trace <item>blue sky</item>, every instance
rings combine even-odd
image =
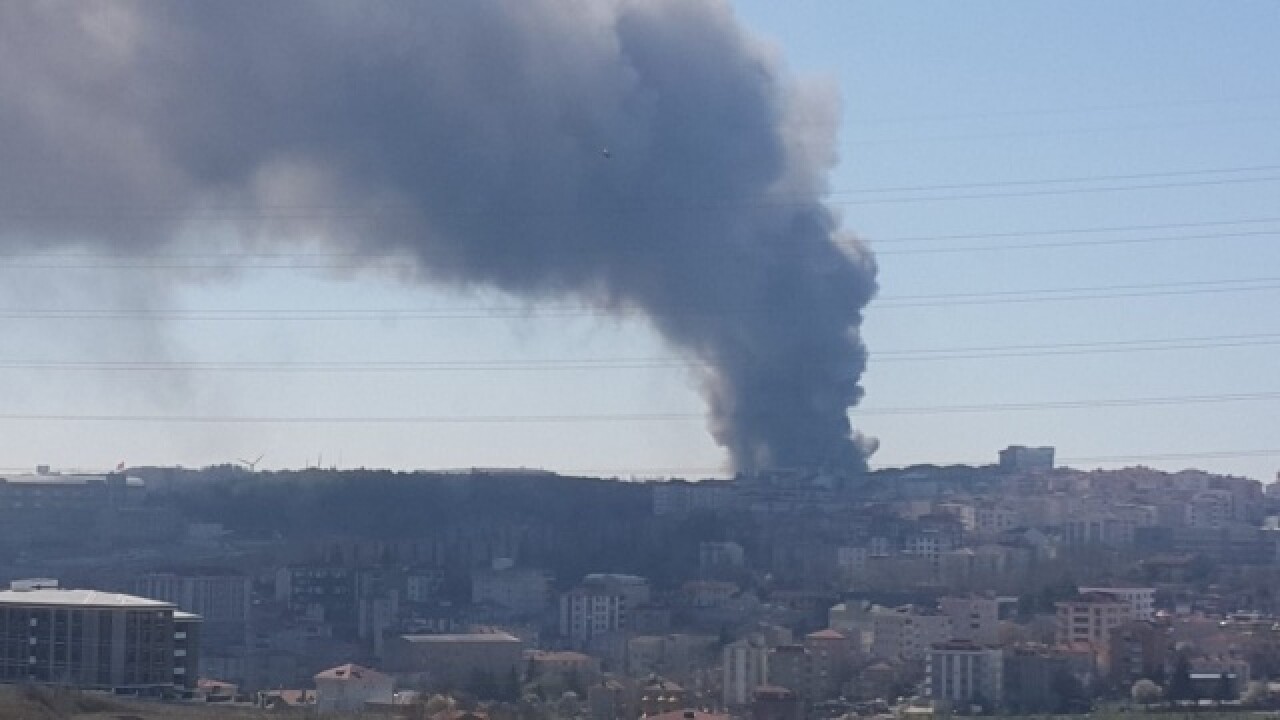
[[[1142,463],[1173,470],[1190,466],[1270,480],[1280,468],[1276,352],[1280,345],[1280,140],[1279,7],[1269,2],[734,2],[742,22],[777,50],[797,73],[837,86],[842,99],[841,160],[830,181],[845,224],[879,251],[881,296],[867,312],[865,335],[872,356],[864,403],[851,414],[857,427],[882,441],[875,465],[989,460],[1006,444],[1051,444],[1081,467]],[[518,318],[397,319],[378,311],[396,308],[459,308],[507,300],[419,287],[376,272],[342,278],[313,270],[259,269],[181,286],[175,301],[184,313],[151,327],[127,320],[9,319],[8,363],[154,359],[216,365],[183,372],[4,368],[0,382],[10,413],[25,415],[169,415],[231,418],[539,416],[535,422],[108,422],[54,419],[5,423],[5,465],[103,468],[118,462],[197,465],[263,455],[264,467],[295,467],[307,463],[424,468],[522,465],[607,474],[706,474],[724,461],[705,430],[693,378],[679,366],[590,368],[564,366],[564,359],[669,359],[660,341],[637,320],[558,317],[539,307]],[[146,304],[147,269],[31,270],[9,282],[39,289],[40,308],[93,306],[96,288],[128,286]],[[461,363],[464,368],[392,369],[371,362]],[[227,370],[226,362],[286,363],[287,371]],[[359,363],[357,371],[304,370],[299,363]],[[321,311],[321,319],[282,318],[262,311]],[[1067,294],[1109,297],[1046,301],[1046,291],[1081,289]],[[920,358],[932,350],[973,350],[968,358]],[[1114,401],[1188,397],[1201,401],[1123,405]],[[1179,348],[1118,352],[1137,340]],[[622,414],[688,414],[665,420],[608,417]],[[253,316],[210,319],[206,313],[240,309]],[[990,358],[991,348],[1025,347],[1012,357]],[[1079,403],[1079,408],[1008,408],[1047,403]],[[369,310],[368,314],[336,319],[331,310]],[[574,415],[607,416],[598,421],[563,420]]]

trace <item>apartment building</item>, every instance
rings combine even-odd
[[[969,706],[978,705],[990,712],[1001,700],[1003,693],[1003,666],[1001,650],[961,640],[933,644],[927,652],[925,693],[936,705],[944,702],[959,710],[968,711]]]
[[[1097,653],[1105,649],[1112,629],[1132,619],[1131,604],[1113,594],[1095,591],[1083,593],[1074,598],[1056,603],[1057,615],[1056,642],[1063,646],[1077,646],[1085,643]]]
[[[46,683],[155,694],[176,688],[194,688],[197,680],[199,616],[178,613],[172,603],[122,594],[15,583],[6,591],[0,591],[0,683]]]
[[[933,644],[944,642],[952,638],[952,622],[949,616],[928,608],[908,605],[895,608],[874,607],[871,611],[871,626],[872,630],[871,655],[878,659],[921,659]]]

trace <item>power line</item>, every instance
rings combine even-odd
[[[21,421],[84,421],[103,422],[243,424],[502,424],[601,423],[700,420],[707,416],[703,413],[677,412],[641,412],[633,413],[506,415],[334,416],[279,416],[111,414],[46,414],[0,413],[0,420]],[[860,417],[883,415],[924,415],[1157,406],[1232,403],[1280,399],[1280,391],[1227,394],[1032,402],[875,408],[859,408],[854,413]]]
[[[60,253],[0,254],[0,260],[25,259],[61,260],[78,262],[33,263],[27,262],[0,264],[0,270],[138,270],[193,271],[327,270],[365,266],[384,268],[412,268],[418,266],[403,253],[305,252],[225,253],[159,253],[116,255],[105,253]],[[876,256],[925,255],[1039,249],[1066,249],[1141,244],[1158,244],[1205,240],[1224,240],[1280,236],[1280,228],[1244,230],[1223,233],[1116,238],[898,249],[881,249],[879,245],[915,242],[942,241],[962,238],[1055,236],[1130,229],[1120,227],[1067,231],[1041,231],[963,235],[943,235],[928,237],[874,239],[867,246]],[[1148,227],[1169,228],[1222,224],[1235,225],[1260,222],[1280,222],[1275,219],[1221,223],[1186,224]],[[82,263],[87,259],[121,259],[148,259],[154,261],[140,262]],[[852,250],[862,248],[851,241],[832,241],[837,246]],[[249,264],[249,260],[293,260],[283,264]],[[556,252],[592,250],[592,246],[584,245],[577,248],[558,247]],[[641,254],[652,249],[634,246],[620,251]],[[171,260],[206,260],[217,262],[185,263],[156,262]],[[767,246],[771,252],[789,249],[784,245]],[[725,247],[725,250],[752,248]]]
[[[1280,181],[1280,175],[1237,178],[1223,178],[1089,187],[1051,188],[994,193],[975,193],[955,195],[918,195],[896,198],[839,199],[832,196],[1010,187],[1052,184],[1072,184],[1270,171],[1280,169],[1280,165],[1257,165],[1230,168],[984,182],[853,189],[830,191],[816,201],[835,206],[903,203],[1126,191],[1259,183]],[[21,219],[182,219],[186,221],[249,219],[269,220],[358,219],[418,215],[420,208],[388,205],[372,208],[347,205],[321,205],[317,204],[250,208],[233,206],[195,210],[184,208],[128,208],[121,206],[90,208],[66,206],[48,206],[40,208],[0,208],[0,218]],[[752,200],[706,199],[685,203],[648,203],[579,209],[543,210],[509,207],[432,213],[432,217],[549,217],[594,214],[705,211],[734,211],[746,208],[780,208],[811,205],[815,199],[777,196]]]
[[[666,357],[637,357],[633,358],[586,358],[533,361],[252,361],[0,361],[0,370],[233,372],[292,373],[384,373],[452,371],[556,371],[659,369],[686,369],[699,363]],[[871,352],[870,363],[916,361],[979,359],[1115,353],[1156,352],[1176,350],[1274,346],[1280,343],[1280,333],[1253,334],[1137,340],[920,349]]]
[[[1280,95],[1261,95],[1230,98],[1221,98],[1201,100],[1161,101],[1104,105],[1084,106],[1073,108],[1055,108],[1023,109],[945,114],[928,114],[891,117],[873,117],[863,120],[851,119],[848,124],[855,125],[877,125],[964,119],[981,119],[995,117],[1010,117],[1072,115],[1091,113],[1166,108],[1215,106],[1220,105],[1235,105],[1253,103],[1271,103],[1280,101]]]
[[[178,310],[74,310],[0,309],[0,319],[23,320],[85,320],[160,319],[212,321],[242,320],[267,321],[305,321],[356,320],[373,318],[394,319],[546,319],[584,317],[611,317],[639,315],[638,311],[614,311],[599,309],[558,310],[533,313],[526,307],[470,307],[298,310],[212,310],[200,311]],[[1280,289],[1280,278],[1265,277],[1245,279],[1057,288],[1040,290],[963,293],[886,297],[872,303],[871,309],[885,309],[1094,300],[1265,291]],[[685,312],[695,315],[715,315],[784,313],[780,307],[712,310],[691,309]]]

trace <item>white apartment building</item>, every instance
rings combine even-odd
[[[1001,699],[1003,687],[1003,668],[1002,653],[999,648],[985,647],[968,641],[954,640],[949,642],[931,645],[926,658],[926,676],[925,693],[935,704],[946,703],[955,709],[967,711],[970,705],[980,704],[989,712]]]
[[[866,575],[867,569],[867,562],[870,552],[867,547],[844,546],[836,548],[836,564],[842,579],[847,582],[851,582]]]
[[[1081,595],[1086,595],[1098,593],[1114,596],[1128,605],[1131,619],[1149,621],[1154,617],[1154,601],[1155,589],[1139,587],[1080,587],[1079,591]]]
[[[1195,494],[1186,505],[1186,523],[1188,527],[1197,528],[1223,528],[1233,521],[1234,515],[1232,494],[1225,490],[1204,490]]]
[[[650,597],[649,585],[645,579],[635,576],[615,574],[593,574],[585,577],[579,586],[561,596],[560,601],[560,633],[580,647],[598,635],[625,629],[629,626],[629,611],[640,605],[647,603]]]
[[[726,707],[745,706],[752,702],[754,689],[768,683],[768,648],[760,638],[744,638],[725,647],[723,654],[723,702]]]
[[[316,713],[321,714],[362,714],[368,703],[392,703],[394,692],[394,681],[392,677],[368,668],[353,664],[347,664],[318,673],[314,677],[316,688]]]
[[[871,611],[871,625],[872,629],[871,654],[876,659],[919,659],[924,657],[927,651],[933,644],[945,642],[952,637],[951,617],[938,612],[908,605],[895,608],[874,607]]]
[[[472,575],[472,601],[476,604],[489,604],[501,606],[513,612],[523,614],[537,614],[547,609],[551,595],[550,582],[545,573],[540,570],[529,568],[508,568],[476,571]]]

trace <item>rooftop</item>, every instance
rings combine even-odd
[[[173,604],[157,600],[118,593],[84,590],[49,588],[27,590],[8,590],[0,591],[0,605],[39,606],[72,606],[114,608],[144,608],[171,609],[176,608]]]
[[[340,666],[334,667],[316,674],[313,679],[328,679],[345,680],[375,678],[385,678],[386,676],[379,672],[353,663],[349,663]]]
[[[21,474],[6,474],[0,475],[0,483],[35,485],[85,485],[97,483],[105,484],[110,476],[105,474],[58,474],[54,473],[40,474],[23,473]],[[130,487],[145,487],[144,481],[137,477],[128,476],[123,479],[125,484]]]
[[[417,644],[471,643],[521,643],[519,639],[507,633],[466,633],[464,634],[410,634],[400,636],[405,641]]]

